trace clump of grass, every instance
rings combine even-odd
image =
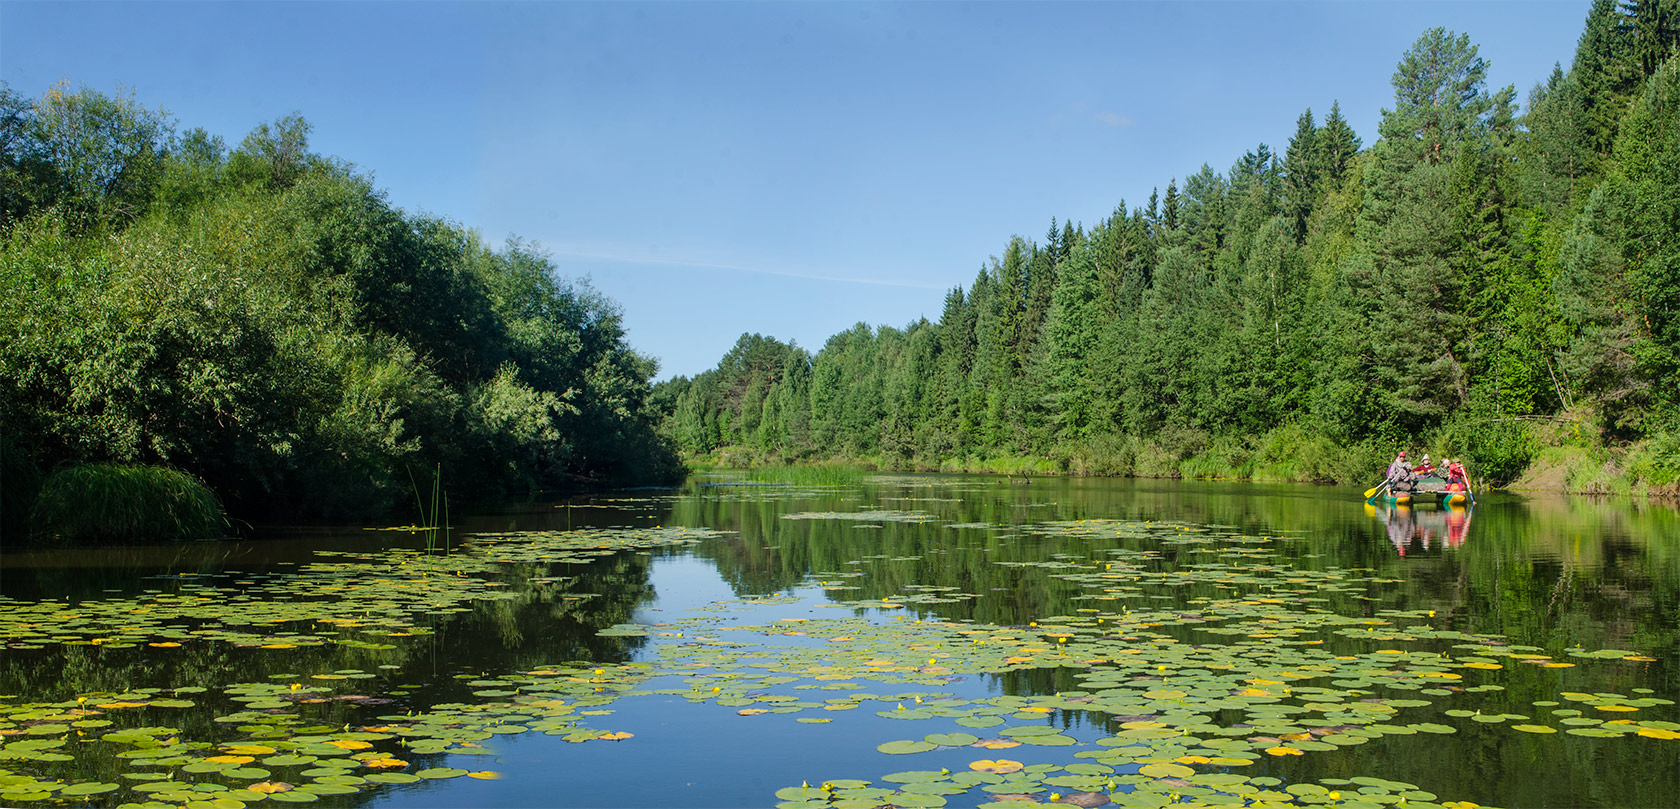
[[[64,544],[213,539],[224,535],[229,524],[218,499],[202,482],[184,472],[159,466],[100,463],[75,466],[56,471],[43,481],[31,515],[37,541]]]
[[[825,464],[821,465],[767,466],[751,468],[746,475],[752,482],[782,483],[801,485],[842,486],[859,486],[871,472],[861,467]]]
[[[1059,455],[1066,458],[1067,468],[1072,474],[1105,477],[1117,477],[1130,476],[1134,473],[1137,450],[1135,441],[1117,434],[1101,434],[1074,445],[1060,449]]]

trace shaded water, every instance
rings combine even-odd
[[[1006,782],[1037,801],[1094,787],[1124,804],[1153,806],[1179,800],[1394,805],[1406,790],[1340,779],[1369,778],[1417,786],[1406,806],[1463,801],[1506,806],[1670,806],[1680,803],[1680,666],[1680,521],[1672,507],[1490,494],[1471,512],[1367,510],[1350,491],[1315,487],[1111,480],[879,477],[858,488],[692,484],[682,491],[631,492],[474,517],[455,527],[449,555],[422,552],[423,535],[358,529],[289,531],[234,544],[0,556],[0,629],[8,644],[0,674],[0,770],[0,804],[259,801],[253,782],[299,787],[277,795],[342,806],[554,806],[977,805],[993,798],[982,785],[932,777],[989,758],[1043,765],[1036,783]],[[1070,741],[994,748],[946,746],[891,756],[876,746],[950,732],[1012,740],[998,731],[1040,726]],[[249,762],[204,762],[240,742],[275,748]],[[852,778],[895,793],[784,790]],[[555,547],[465,534],[549,531]],[[344,755],[379,751],[402,766],[365,766]],[[577,557],[582,528],[608,546]],[[1208,772],[1250,782],[1222,793]],[[689,538],[669,534],[671,526],[726,532]],[[1344,708],[1356,702],[1381,713],[1381,723]]]

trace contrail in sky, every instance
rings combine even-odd
[[[549,249],[550,255],[557,258],[587,259],[620,263],[714,269],[831,282],[920,289],[944,289],[945,286],[905,281],[826,275],[788,270],[766,269],[682,259],[674,259],[574,249]]]

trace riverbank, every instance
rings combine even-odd
[[[692,469],[779,467],[853,468],[878,472],[931,472],[1017,476],[1068,476],[1365,485],[1380,478],[1393,453],[1393,442],[1371,439],[1347,445],[1289,424],[1256,436],[1210,438],[1190,432],[1169,433],[1159,437],[1105,436],[1056,448],[1042,455],[1018,454],[960,455],[942,458],[880,454],[790,458],[750,447],[734,446],[685,459]],[[1464,457],[1478,486],[1516,491],[1602,495],[1680,497],[1680,436],[1661,434],[1653,438],[1616,446],[1603,440],[1581,419],[1566,418],[1501,423],[1502,445],[1473,452],[1450,433],[1408,445],[1441,457]]]

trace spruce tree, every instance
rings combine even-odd
[[[1176,178],[1172,178],[1169,182],[1162,204],[1161,222],[1165,230],[1169,232],[1177,230],[1179,226],[1180,200],[1176,184]]]
[[[1285,154],[1283,171],[1285,184],[1284,204],[1293,224],[1294,237],[1299,242],[1305,240],[1308,217],[1315,202],[1323,168],[1322,151],[1318,144],[1318,131],[1309,108],[1297,119],[1297,130],[1290,140]]]
[[[1338,102],[1333,102],[1331,110],[1327,116],[1317,139],[1320,152],[1323,175],[1333,188],[1339,188],[1343,184],[1345,175],[1361,147],[1361,141],[1341,113]]]

